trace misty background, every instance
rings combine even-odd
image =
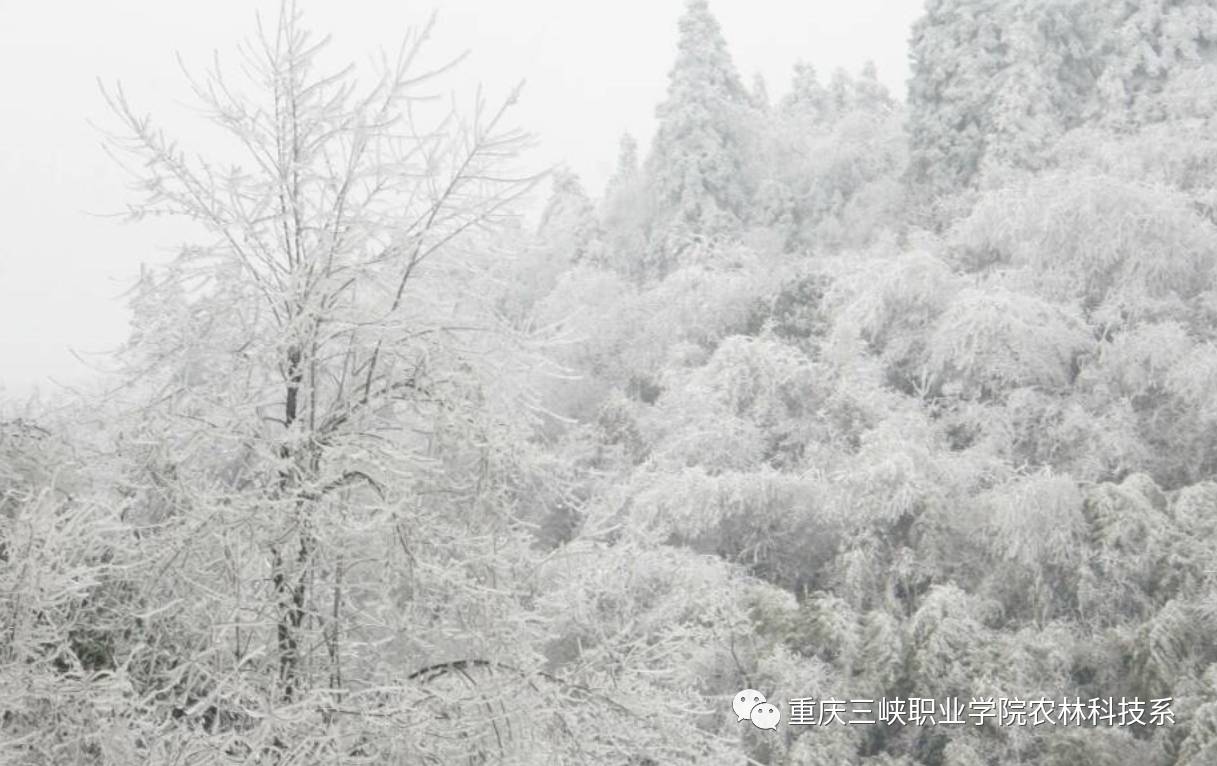
[[[136,227],[104,216],[125,210],[129,177],[101,148],[101,130],[115,128],[96,83],[121,81],[133,103],[188,142],[199,130],[186,103],[186,80],[172,51],[196,74],[211,64],[213,52],[230,59],[236,43],[250,36],[255,12],[273,20],[278,3],[222,0],[205,4],[127,0],[102,3],[25,3],[1,0],[0,71],[7,72],[1,105],[0,198],[7,233],[0,241],[0,349],[0,391],[17,398],[91,376],[89,365],[104,364],[96,354],[113,350],[125,338],[129,313],[121,296],[138,278],[139,264],[166,261],[190,232],[180,221],[146,221]],[[434,10],[439,16],[428,58],[434,63],[468,50],[471,56],[442,84],[466,100],[479,82],[490,96],[503,95],[521,79],[527,82],[513,120],[540,141],[530,159],[540,168],[563,162],[577,173],[593,197],[600,194],[614,167],[618,137],[628,131],[645,149],[654,131],[654,110],[665,94],[682,0],[624,0],[620,2],[445,0],[435,3],[356,0],[340,4],[309,2],[302,5],[313,25],[333,36],[332,60],[366,62],[374,50],[394,45],[407,28],[423,24]],[[803,59],[826,78],[839,66],[855,75],[866,60],[874,60],[880,80],[899,98],[906,88],[908,30],[922,9],[919,0],[800,1],[794,0],[717,0],[713,10],[728,33],[729,48],[746,83],[759,73],[776,99],[788,90],[793,63]]]

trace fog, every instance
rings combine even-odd
[[[128,316],[122,297],[145,262],[164,261],[189,234],[180,222],[148,221],[133,227],[114,217],[130,199],[125,174],[101,148],[101,130],[114,127],[96,83],[121,81],[132,102],[185,140],[209,138],[195,132],[187,85],[174,53],[194,72],[207,67],[214,54],[233,62],[235,45],[255,31],[255,11],[272,20],[278,4],[226,0],[201,4],[124,0],[101,3],[21,3],[5,0],[0,28],[0,68],[6,75],[0,110],[0,205],[7,234],[0,240],[0,389],[15,397],[81,380],[126,336]],[[598,195],[614,164],[618,137],[630,131],[645,149],[673,59],[680,0],[624,0],[620,2],[445,0],[436,4],[357,0],[339,4],[301,3],[310,25],[333,36],[332,59],[365,62],[380,48],[394,49],[407,29],[424,24],[433,10],[437,16],[430,61],[439,62],[467,50],[469,56],[445,85],[468,100],[480,82],[490,97],[504,95],[517,81],[527,81],[514,120],[539,138],[533,158],[538,168],[564,162],[579,174],[590,194]],[[837,66],[855,72],[870,58],[893,95],[904,91],[908,29],[922,5],[915,0],[863,0],[849,3],[772,0],[716,0],[710,5],[721,23],[740,73],[747,79],[760,72],[774,98],[785,90],[794,61],[808,60],[826,79]]]

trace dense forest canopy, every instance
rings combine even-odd
[[[509,99],[419,108],[449,64],[428,59],[425,29],[411,36],[371,85],[317,63],[324,44],[291,4],[229,62],[188,83],[205,116],[245,152],[242,164],[228,168],[165,135],[117,89],[106,90],[117,130],[110,147],[137,177],[132,216],[185,215],[207,232],[167,266],[146,271],[131,296],[132,328],[104,390],[24,411],[10,404],[0,422],[0,762],[27,764],[820,764],[835,766],[1200,766],[1217,763],[1217,1],[1206,0],[931,0],[912,31],[908,98],[886,91],[871,64],[826,75],[800,62],[783,92],[741,79],[707,1],[687,0],[653,138],[623,137],[608,188],[591,191],[568,169],[535,176],[519,155],[530,139],[513,126]],[[1126,725],[782,726],[775,733],[740,724],[728,708],[738,689],[760,689],[789,714],[791,698],[1169,699],[1171,720]],[[522,223],[520,202],[541,182],[552,189],[535,228]]]

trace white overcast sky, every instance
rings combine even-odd
[[[120,295],[134,283],[141,262],[163,262],[188,232],[167,222],[127,224],[100,215],[119,211],[128,197],[125,176],[100,148],[100,134],[89,122],[114,127],[97,90],[96,78],[122,82],[137,111],[149,112],[172,128],[190,124],[184,83],[173,52],[200,70],[217,50],[223,58],[254,29],[255,9],[273,19],[278,1],[208,0],[187,3],[180,0],[0,0],[0,312],[0,396],[25,396],[37,387],[51,394],[58,382],[75,382],[90,373],[70,350],[87,358],[115,347],[126,337],[128,314]],[[598,195],[614,164],[618,137],[628,130],[645,146],[652,132],[654,107],[663,97],[684,0],[436,0],[429,3],[398,0],[299,0],[309,26],[333,34],[333,55],[362,63],[379,47],[394,49],[405,31],[438,10],[433,62],[466,49],[472,52],[452,84],[458,95],[476,81],[500,96],[519,79],[527,82],[515,122],[538,135],[537,166],[563,161],[580,174],[591,194]],[[793,62],[802,59],[814,64],[824,79],[838,65],[855,73],[867,58],[875,61],[881,78],[898,97],[904,94],[909,26],[922,10],[923,0],[709,0],[745,81],[762,72],[774,99],[785,91]]]

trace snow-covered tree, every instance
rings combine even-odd
[[[555,256],[571,264],[577,264],[586,260],[597,261],[601,259],[601,231],[594,204],[587,195],[577,176],[567,169],[560,169],[554,172],[552,191],[541,216],[538,233],[543,242],[553,250]]]
[[[820,84],[814,67],[806,62],[799,62],[794,65],[790,90],[781,102],[781,108],[789,114],[805,115],[814,122],[819,122],[828,118],[831,113],[831,101],[827,90]]]
[[[737,72],[718,23],[705,0],[688,0],[680,22],[676,62],[671,69],[666,100],[656,109],[658,127],[647,163],[648,180],[654,191],[657,219],[651,242],[651,271],[661,274],[696,257],[697,250],[718,237],[731,233],[745,215],[750,191],[745,185],[744,129],[751,99]]]
[[[763,113],[768,111],[771,107],[771,102],[767,83],[765,77],[760,72],[754,73],[750,91],[751,102],[754,108]]]
[[[691,736],[624,704],[671,697],[638,686],[621,701],[598,688],[615,677],[613,667],[548,666],[545,651],[554,611],[539,598],[541,551],[533,529],[572,503],[569,464],[543,449],[531,386],[548,365],[534,341],[499,319],[501,249],[520,238],[513,207],[540,179],[516,167],[526,136],[504,125],[515,94],[493,109],[479,98],[467,115],[412,107],[447,65],[423,66],[425,29],[413,34],[372,87],[360,90],[349,69],[329,74],[318,63],[325,42],[313,37],[290,2],[277,23],[244,50],[246,81],[232,80],[221,66],[193,85],[203,111],[242,153],[234,166],[188,154],[131,106],[122,88],[106,91],[123,132],[113,139],[116,155],[130,157],[140,193],[132,215],[179,215],[199,222],[205,235],[164,268],[149,270],[133,293],[134,333],[119,355],[119,383],[96,407],[111,417],[104,474],[113,487],[82,504],[61,500],[50,487],[17,494],[22,523],[0,527],[0,543],[28,552],[22,562],[0,564],[0,588],[24,590],[31,574],[42,583],[17,613],[22,642],[0,656],[0,701],[6,709],[0,759],[39,763],[223,762],[289,764],[367,758],[403,762],[598,762],[611,753],[679,761],[714,745],[713,736]],[[569,234],[575,258],[592,206],[569,176],[562,176],[542,229],[554,245]],[[63,726],[38,726],[49,702],[74,709]],[[670,625],[663,644],[683,636],[696,649],[695,634]],[[649,660],[679,669],[683,650]],[[37,690],[47,679],[60,683],[49,698]],[[54,677],[57,654],[67,668]]]
[[[912,72],[908,96],[908,125],[911,159],[910,178],[936,195],[969,187],[978,172],[989,137],[990,124],[988,109],[996,94],[997,77],[1006,63],[1006,46],[1003,37],[1008,5],[994,0],[928,0],[925,15],[914,25],[911,43]]]
[[[605,198],[610,199],[625,190],[638,179],[639,171],[638,141],[629,133],[625,133],[619,139],[617,160],[613,175],[610,178],[605,190]]]
[[[1121,126],[1144,124],[1167,119],[1175,109],[1171,102],[1179,93],[1173,86],[1182,78],[1182,82],[1194,88],[1197,83],[1187,77],[1199,69],[1212,71],[1212,54],[1217,44],[1217,8],[1205,0],[1142,0],[1102,7],[1105,28],[1111,30],[1105,37],[1103,69],[1098,84],[1106,122]]]
[[[853,108],[865,111],[877,111],[894,108],[896,103],[887,88],[878,80],[878,69],[873,61],[867,60],[860,71],[860,76],[854,80],[854,94],[852,102]]]
[[[617,165],[606,186],[601,211],[606,245],[605,260],[608,267],[617,272],[635,279],[643,277],[653,209],[652,192],[639,165],[638,143],[628,132],[619,139]]]
[[[988,118],[991,129],[982,163],[983,169],[992,171],[995,167],[1040,169],[1048,165],[1052,157],[1050,150],[1065,132],[1096,116],[1095,82],[1097,35],[1089,4],[1072,0],[1055,0],[1051,2],[1021,2],[1010,7],[1003,35],[1006,63],[997,76],[993,100],[988,106]]]

